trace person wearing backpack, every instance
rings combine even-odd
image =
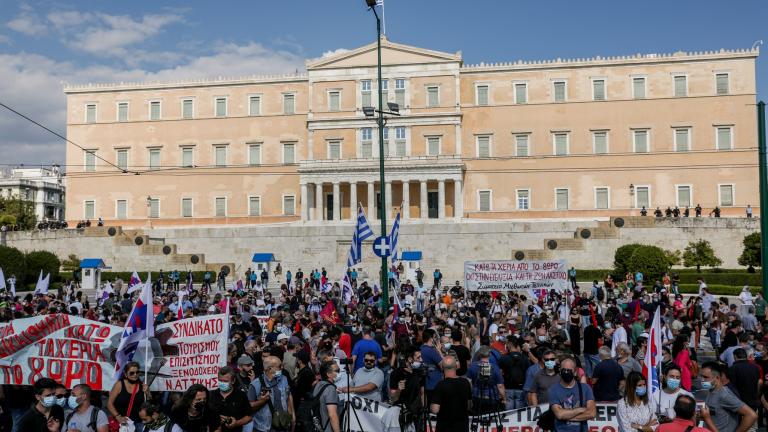
[[[340,372],[340,368],[334,360],[323,361],[320,367],[319,371],[321,379],[315,386],[312,393],[312,398],[307,401],[302,407],[298,420],[300,424],[305,432],[340,432],[340,419],[341,403],[340,403],[335,382]]]
[[[252,381],[248,391],[248,397],[253,414],[253,432],[285,431],[290,430],[295,422],[295,417],[293,411],[293,401],[288,380],[282,373],[282,364],[279,358],[274,356],[269,356],[264,361],[264,373]]]
[[[503,375],[506,397],[506,409],[511,410],[525,407],[523,386],[525,382],[527,369],[532,365],[527,355],[521,352],[522,341],[518,337],[512,336],[508,336],[506,342],[507,354],[501,357],[499,365]]]
[[[65,421],[62,430],[68,432],[107,432],[109,424],[107,414],[98,408],[91,405],[91,388],[85,384],[79,384],[74,386],[68,399],[68,407],[73,410],[65,417]]]

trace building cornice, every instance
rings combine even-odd
[[[162,82],[130,82],[110,83],[70,84],[64,83],[63,89],[65,94],[90,93],[121,91],[157,90],[181,88],[232,86],[260,84],[276,84],[292,82],[308,82],[308,77],[306,73],[299,73],[297,74],[280,74],[255,76],[235,77],[224,77],[193,79],[176,81]]]

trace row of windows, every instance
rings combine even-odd
[[[225,217],[230,216],[228,212],[228,201],[227,197],[216,197],[213,201],[214,217]],[[161,214],[161,200],[158,198],[150,198],[148,201],[148,214],[133,215],[138,218],[143,218],[148,216],[151,218],[159,218]],[[185,218],[190,218],[195,217],[195,204],[193,198],[181,198],[180,212],[179,216]],[[247,216],[262,216],[261,200],[261,196],[247,196],[248,210]],[[282,198],[282,214],[286,216],[294,216],[296,212],[295,206],[296,198],[294,195],[284,195]],[[120,199],[115,201],[115,219],[128,219],[128,213],[129,205],[128,200]],[[94,219],[102,215],[96,215],[96,200],[86,200],[84,203],[84,219]]]
[[[672,93],[666,96],[679,97],[685,97],[689,95],[688,86],[688,76],[683,74],[672,75]],[[608,83],[606,78],[591,78],[592,101],[604,101],[609,99],[607,89]],[[551,102],[568,102],[568,80],[552,80]],[[648,97],[647,84],[647,78],[643,76],[631,76],[632,98],[637,99],[644,99]],[[512,82],[513,90],[514,104],[524,104],[529,103],[529,82]],[[726,72],[714,74],[715,86],[715,95],[730,95],[730,74]],[[485,106],[490,104],[490,83],[475,83],[475,104]]]
[[[696,205],[693,199],[693,185],[675,185],[676,200],[675,205],[681,208],[692,207]],[[654,205],[651,200],[651,186],[634,186],[634,207],[639,209],[644,207],[648,210]],[[611,209],[611,188],[607,186],[599,186],[594,188],[594,209]],[[718,200],[719,206],[726,207],[734,205],[734,184],[719,184],[718,189]],[[554,209],[559,210],[570,210],[570,188],[554,188]],[[517,210],[531,210],[532,189],[515,189],[515,201]],[[482,212],[493,211],[493,190],[477,190],[477,208]],[[663,206],[672,205],[669,203],[662,203]]]

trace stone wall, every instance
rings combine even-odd
[[[467,221],[460,223],[425,223],[418,221],[405,221],[401,226],[399,245],[402,250],[419,250],[423,252],[422,268],[429,276],[434,268],[440,268],[447,280],[462,279],[462,264],[465,260],[488,259],[512,259],[516,251],[524,251],[527,258],[565,258],[569,264],[581,269],[611,268],[616,247],[629,243],[646,243],[669,249],[682,250],[689,242],[701,239],[709,240],[722,260],[724,268],[738,268],[736,260],[742,249],[742,240],[745,235],[759,230],[759,221],[740,218],[660,220],[649,218],[624,218],[622,227],[617,227],[617,220]],[[274,253],[284,270],[301,268],[305,271],[324,266],[334,278],[344,272],[353,226],[349,223],[333,225],[290,224],[230,227],[123,230],[118,228],[110,235],[107,228],[34,232],[7,232],[6,244],[24,250],[48,250],[63,258],[74,253],[80,258],[95,257],[101,258],[116,271],[171,269],[218,269],[222,265],[233,265],[236,278],[253,265],[250,261],[255,252]],[[373,255],[370,238],[363,246],[363,262],[360,266],[373,277],[377,277],[380,260]],[[141,237],[145,244],[135,245],[136,237]],[[191,264],[192,255],[198,256],[198,264]],[[375,233],[380,229],[371,220]],[[551,240],[555,240],[557,245],[553,250]],[[584,230],[590,231],[586,239]]]

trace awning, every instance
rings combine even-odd
[[[82,259],[79,266],[81,268],[98,268],[100,269],[107,268],[103,260],[98,258],[88,258],[86,259]]]
[[[272,253],[256,253],[253,255],[252,262],[258,263],[271,262],[275,261],[274,254]]]
[[[422,252],[420,251],[405,251],[401,253],[400,260],[405,261],[420,261],[422,258]]]

